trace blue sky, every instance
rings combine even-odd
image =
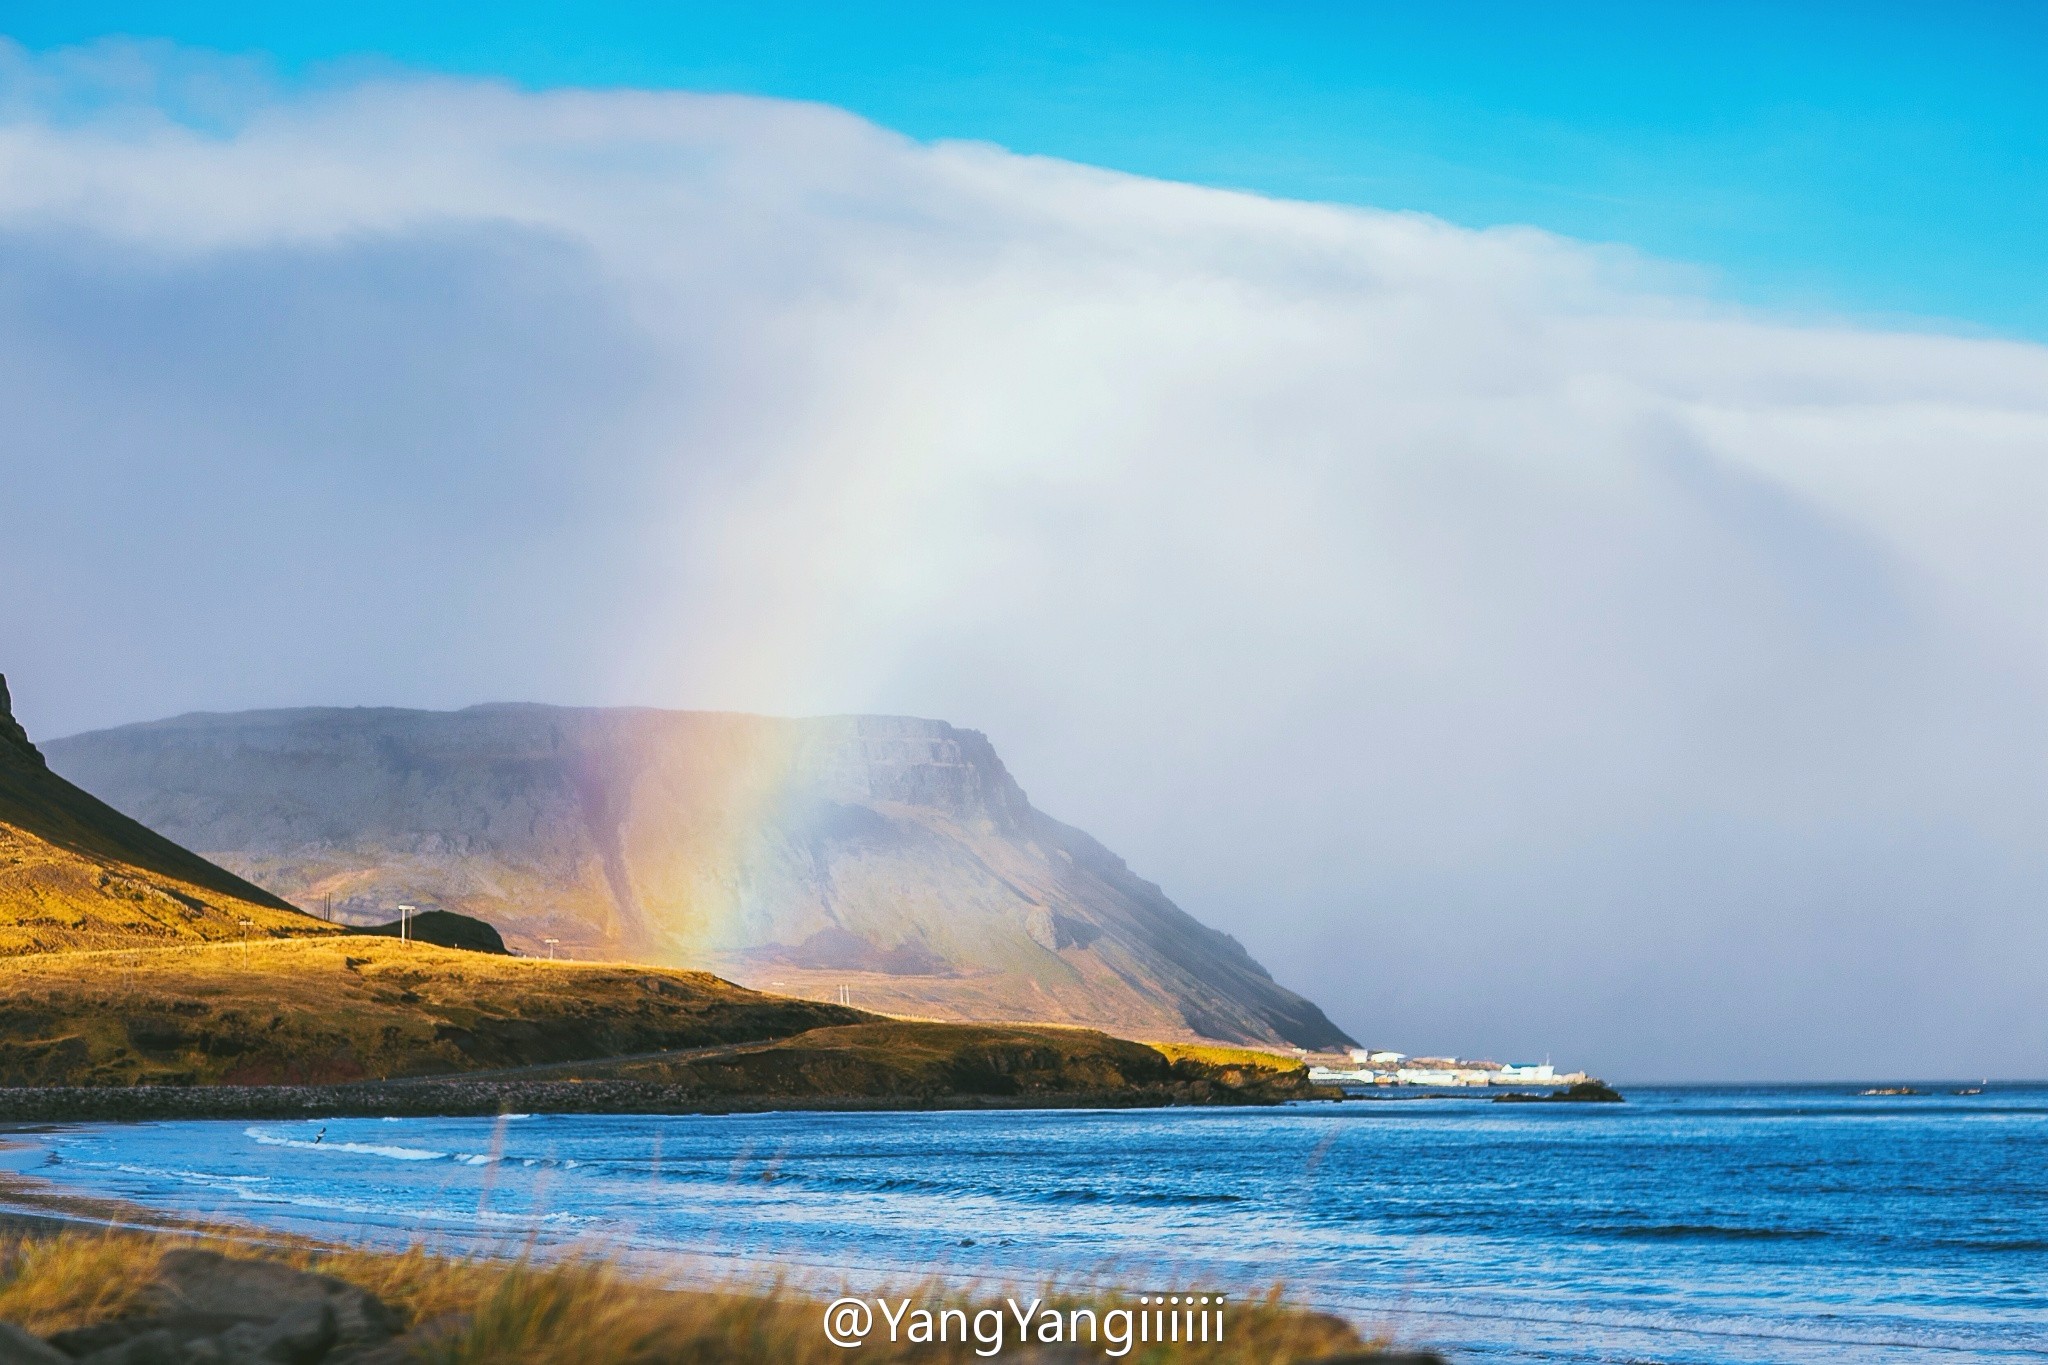
[[[1619,1078],[2048,1074],[2048,628],[2041,546],[2048,502],[2042,6],[1819,9],[1514,7],[1072,8],[896,7],[889,20],[789,5],[545,14],[511,4],[450,21],[444,7],[14,10],[0,56],[0,659],[29,732],[44,737],[197,709],[508,701],[935,716],[987,732],[1038,806],[1089,831],[1362,1037],[1473,1056],[1552,1052]],[[1485,945],[1411,973],[1368,971],[1335,945],[1418,945]],[[1680,267],[1638,271],[1614,242]]]
[[[966,138],[1154,176],[1435,214],[1467,227],[1524,223],[1703,267],[1715,293],[1784,311],[2039,339],[2048,335],[2048,7],[2036,3],[1609,5],[1460,4],[900,4],[882,7],[753,0],[748,4],[427,6],[83,3],[14,6],[6,32],[35,51],[125,34],[258,57],[287,82],[343,80],[374,64],[506,78],[527,87],[626,86],[772,94],[835,104],[922,139]]]

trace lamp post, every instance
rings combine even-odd
[[[416,907],[410,904],[400,904],[398,908],[401,914],[401,942],[409,941],[409,917]]]
[[[559,943],[559,939],[555,938],[545,938],[544,943],[549,947],[549,961],[555,960],[555,947]]]
[[[249,945],[248,932],[254,922],[251,918],[241,917],[238,922],[243,932],[244,964],[246,971],[249,965]]]

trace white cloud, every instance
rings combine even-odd
[[[99,54],[133,95],[110,100],[91,63],[0,62],[15,95],[0,140],[0,392],[26,531],[0,550],[16,694],[47,732],[207,705],[506,698],[930,713],[989,730],[1042,806],[1091,829],[1355,1028],[1412,1047],[1555,1051],[1640,1075],[2045,1068],[2047,697],[2048,352],[2037,346],[1756,318],[1686,295],[1684,273],[1529,231],[1466,232],[1420,216],[1288,203],[1122,176],[972,145],[921,146],[820,106],[680,95],[517,92],[473,83],[391,80],[284,99],[185,54]],[[227,110],[207,132],[165,115],[195,80]],[[110,672],[95,648],[111,631],[150,664]]]

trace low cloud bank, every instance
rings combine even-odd
[[[827,107],[639,92],[523,94],[488,84],[392,78],[285,96],[202,54],[109,48],[44,60],[0,53],[0,422],[8,433],[0,612],[24,718],[43,735],[189,709],[320,702],[454,705],[494,698],[935,715],[987,730],[1039,805],[1094,832],[1360,1035],[1404,1050],[1536,1051],[1632,1077],[2048,1073],[2048,610],[2048,349],[1743,315],[1690,294],[1680,271],[1525,230],[1463,231],[1423,217],[1292,203],[1132,178],[967,144],[918,145]]]

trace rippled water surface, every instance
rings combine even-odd
[[[381,1242],[561,1246],[588,1240],[654,1260],[688,1256],[678,1274],[791,1266],[858,1286],[941,1273],[1035,1284],[1050,1277],[1243,1292],[1284,1280],[1298,1296],[1477,1360],[1815,1361],[2048,1360],[2048,1089],[1992,1086],[1984,1096],[1857,1097],[1853,1087],[1634,1090],[1627,1106],[1512,1106],[1462,1099],[1357,1102],[1266,1110],[761,1115],[716,1117],[533,1116],[503,1119],[84,1125],[21,1131],[5,1166],[76,1190],[295,1231]]]

